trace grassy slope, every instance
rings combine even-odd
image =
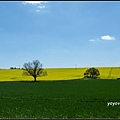
[[[120,98],[119,94],[120,88],[120,81],[116,80],[94,80],[90,79],[92,80],[83,80],[61,81],[56,81],[48,82],[50,81],[42,82],[35,82],[37,83],[31,82],[1,82],[0,85],[0,118],[120,118],[120,105],[118,106],[107,106],[107,102],[119,102]]]
[[[72,68],[54,68],[52,69],[44,69],[47,71],[48,75],[49,76],[39,77],[36,79],[41,80],[62,80],[77,79],[85,77],[83,75],[87,68],[76,68],[78,69]],[[29,76],[22,76],[23,71],[21,70],[0,70],[0,81],[14,81],[19,80],[17,81],[22,80],[33,80],[33,77]],[[109,73],[111,69],[112,68],[98,68],[100,72],[101,76],[100,77],[104,79],[104,78],[108,78]],[[118,67],[113,67],[110,78],[115,78],[120,77],[120,68]]]

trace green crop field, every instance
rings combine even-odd
[[[37,80],[64,80],[79,79],[84,77],[84,72],[88,69],[86,68],[53,68],[49,69],[44,69],[46,70],[48,74],[47,76],[39,77],[38,76]],[[29,76],[22,76],[23,70],[19,70],[19,69],[12,70],[8,69],[9,70],[0,70],[0,81],[16,81],[33,80],[33,77]],[[103,67],[97,69],[100,71],[100,78],[102,79],[106,79],[108,78],[115,79],[119,77],[120,77],[120,67],[112,67],[112,69],[109,67],[104,67],[102,68]],[[110,73],[111,70],[111,75]]]
[[[107,79],[100,80],[102,79],[92,79],[86,80],[82,79],[84,80],[54,81],[46,81],[32,82],[28,81],[20,82],[0,82],[0,118],[120,118],[120,105],[111,106],[107,106],[107,102],[120,102],[120,81],[118,80]]]

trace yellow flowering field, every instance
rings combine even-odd
[[[49,69],[47,68],[43,70],[47,71],[47,74],[49,75],[41,77],[37,77],[38,82],[40,80],[64,80],[79,79],[84,77],[84,72],[89,68],[49,68]],[[22,75],[23,71],[24,70],[19,69],[3,69],[5,70],[0,70],[0,81],[22,81],[27,80],[32,81],[33,79],[33,77],[31,76],[24,76]],[[115,79],[119,77],[120,77],[120,67],[100,67],[102,68],[97,68],[100,72],[100,78],[103,79],[107,79],[111,78]]]

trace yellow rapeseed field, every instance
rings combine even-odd
[[[84,76],[84,72],[89,68],[49,68],[50,69],[46,68],[47,69],[43,69],[47,71],[48,75],[46,76],[41,77],[37,77],[38,82],[40,80],[67,80],[76,79],[83,78]],[[0,81],[22,81],[27,80],[32,81],[33,79],[33,77],[31,76],[24,76],[22,75],[23,71],[24,70],[18,69],[8,69],[4,70],[0,70]],[[100,78],[104,79],[111,78],[115,79],[119,77],[120,79],[120,67],[100,67],[102,68],[97,68],[100,72]]]

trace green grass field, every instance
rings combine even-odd
[[[37,80],[67,80],[76,79],[83,78],[84,76],[84,72],[85,72],[87,68],[76,68],[78,69],[72,68],[53,68],[49,69],[44,69],[47,71],[48,75],[46,76],[41,77],[37,77]],[[0,81],[20,81],[24,80],[22,81],[27,80],[32,81],[33,79],[33,77],[29,76],[22,76],[23,70],[11,70],[7,69],[9,70],[0,70]],[[106,67],[102,68],[98,68],[98,69],[100,72],[100,78],[103,79],[112,78],[110,79],[115,79],[119,77],[120,77],[120,67],[112,67],[111,76],[109,76],[109,74],[111,69],[109,66],[108,68]]]
[[[81,80],[59,81],[53,81],[27,82],[0,82],[0,118],[120,118],[120,105],[118,106],[107,106],[107,102],[120,102],[120,80],[90,79],[88,80]]]

